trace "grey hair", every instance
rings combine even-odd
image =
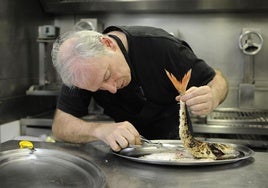
[[[96,57],[109,54],[109,53],[101,42],[100,40],[103,35],[100,33],[93,31],[85,30],[83,31],[72,31],[64,34],[58,37],[56,41],[54,42],[51,54],[53,63],[64,84],[71,87],[79,80],[83,79],[81,73],[77,71],[77,67],[79,63],[86,63],[86,60],[92,57]],[[70,45],[67,45],[65,51],[61,48],[69,41]]]

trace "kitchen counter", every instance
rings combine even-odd
[[[60,143],[33,142],[36,149],[41,148],[57,150],[67,152],[74,155],[79,156],[92,162],[101,168],[106,177],[107,184],[107,188],[138,188],[142,187],[149,188],[166,187],[170,188],[175,187],[191,187],[206,188],[225,187],[245,188],[249,187],[260,188],[266,188],[268,184],[268,180],[267,176],[268,172],[268,152],[256,152],[252,158],[245,160],[229,164],[224,164],[212,166],[165,166],[149,164],[144,164],[121,158],[112,154],[108,146],[102,142],[98,141],[83,145]],[[18,140],[13,140],[1,144],[0,150],[2,151],[14,149],[18,148]]]

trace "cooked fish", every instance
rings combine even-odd
[[[237,151],[235,151],[233,147],[229,144],[215,143],[204,142],[196,139],[193,136],[189,128],[189,122],[187,122],[186,104],[182,101],[180,101],[180,110],[179,135],[184,146],[193,156],[194,157],[200,159],[219,159],[234,158],[234,156],[236,156]],[[168,77],[169,78],[180,95],[184,95],[186,91],[187,86],[191,76],[191,68],[185,75],[182,80],[183,81],[178,81],[174,75],[166,70],[165,70]]]

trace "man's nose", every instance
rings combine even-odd
[[[111,93],[116,93],[117,92],[117,88],[116,83],[108,82],[110,83],[103,83],[102,87],[100,87],[104,90],[106,90],[110,92]]]

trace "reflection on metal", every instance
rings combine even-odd
[[[105,12],[142,12],[146,13],[151,12],[156,12],[169,13],[174,12],[178,13],[193,12],[231,12],[266,11],[268,10],[268,1],[264,0],[254,0],[256,1],[248,0],[187,0],[40,0],[43,7],[46,12],[58,14],[67,14],[82,13]]]

